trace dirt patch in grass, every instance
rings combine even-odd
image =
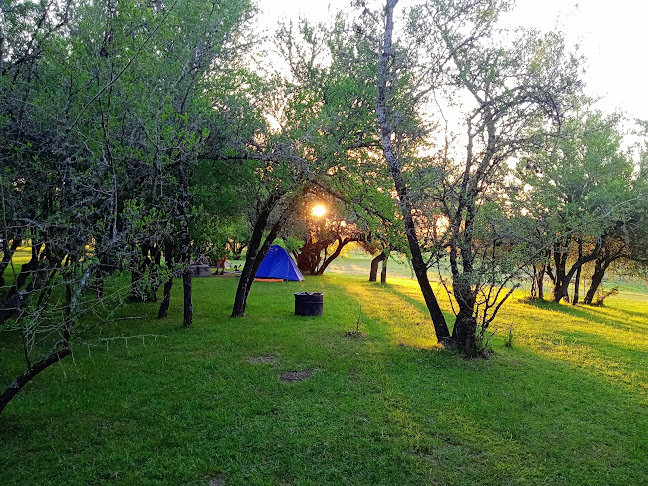
[[[305,370],[293,371],[284,372],[280,376],[281,382],[288,382],[301,381],[310,378],[313,374],[314,370],[310,369]]]
[[[267,355],[269,356],[249,357],[249,362],[253,364],[274,364],[278,363],[279,359],[279,357],[271,355]]]
[[[226,485],[226,481],[224,477],[219,475],[220,476],[216,476],[209,481],[208,485],[211,486],[224,486]]]
[[[365,332],[353,330],[355,331],[347,331],[345,334],[346,337],[351,338],[363,338],[367,335],[364,333]]]

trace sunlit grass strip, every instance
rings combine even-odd
[[[388,326],[391,343],[419,349],[440,349],[444,347],[438,343],[428,314],[404,296],[400,296],[396,293],[390,291],[389,287],[382,287],[374,282],[360,282],[358,278],[354,278],[353,284],[345,286],[346,291],[355,297],[362,306],[363,313],[378,323]],[[403,280],[405,286],[410,287],[410,281]],[[393,279],[393,281],[401,281],[401,279]]]

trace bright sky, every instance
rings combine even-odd
[[[644,29],[648,14],[648,2],[637,0],[583,0],[579,2],[566,0],[518,0],[516,8],[502,20],[506,25],[540,29],[544,31],[558,29],[564,31],[569,45],[579,44],[582,52],[587,58],[586,72],[584,76],[588,94],[603,97],[598,106],[606,113],[619,108],[626,112],[630,118],[648,119],[648,98],[646,78],[648,66],[642,49],[647,45]],[[334,12],[349,5],[350,0],[257,0],[261,9],[261,23],[270,27],[280,19],[297,18],[300,13],[312,20],[323,20],[332,18]]]

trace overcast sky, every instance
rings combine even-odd
[[[518,0],[516,9],[502,19],[506,25],[547,30],[559,29],[565,32],[568,45],[579,44],[587,60],[585,79],[588,94],[603,97],[598,106],[607,113],[620,108],[632,118],[648,119],[648,98],[645,75],[648,69],[644,48],[647,44],[644,29],[648,16],[648,4],[640,0],[583,0],[579,2],[560,0]],[[261,9],[261,22],[265,25],[274,25],[279,19],[296,18],[301,13],[315,21],[333,17],[328,5],[334,11],[349,5],[350,0],[257,0]]]

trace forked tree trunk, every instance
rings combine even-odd
[[[568,289],[571,281],[577,271],[579,271],[584,264],[594,260],[599,256],[601,248],[601,240],[600,238],[595,247],[590,254],[583,256],[581,255],[578,259],[572,266],[567,273],[566,268],[567,250],[560,256],[558,251],[554,252],[554,257],[556,265],[556,269],[554,291],[553,300],[557,303],[561,301],[564,298],[569,301]]]
[[[270,196],[262,209],[258,214],[248,246],[245,262],[240,276],[231,317],[244,317],[245,311],[248,296],[257,270],[267,251],[274,240],[280,228],[279,220],[275,223],[263,246],[261,242],[263,238],[263,233],[268,223],[269,217],[275,206],[283,196],[283,193],[278,193]],[[262,252],[265,247],[265,253]]]
[[[381,280],[381,284],[386,284],[387,276],[387,267],[388,259],[386,258],[382,261]]]
[[[383,261],[387,258],[386,253],[385,255],[384,251],[372,259],[371,263],[369,279],[370,282],[375,282],[377,279],[377,275],[378,271],[379,263]]]
[[[393,54],[392,42],[393,22],[393,13],[397,0],[387,0],[385,8],[385,27],[383,48],[378,61],[378,68],[376,112],[377,119],[380,127],[383,152],[389,168],[399,198],[401,211],[412,259],[412,265],[434,326],[437,339],[441,342],[449,338],[450,334],[443,314],[428,279],[427,270],[418,241],[412,213],[413,209],[401,171],[401,165],[394,150],[391,139],[393,132],[388,120],[386,99],[389,59]]]
[[[3,257],[0,261],[0,288],[4,287],[5,285],[4,273],[10,262],[14,253],[15,253],[22,242],[19,238],[14,238],[10,246],[9,243],[3,236],[2,246],[3,244]]]
[[[32,255],[30,261],[22,266],[21,270],[9,293],[8,297],[15,295],[18,291],[24,287],[30,275],[38,269],[39,265],[39,259],[40,251],[42,247],[42,243],[37,243],[32,245],[31,251]]]

